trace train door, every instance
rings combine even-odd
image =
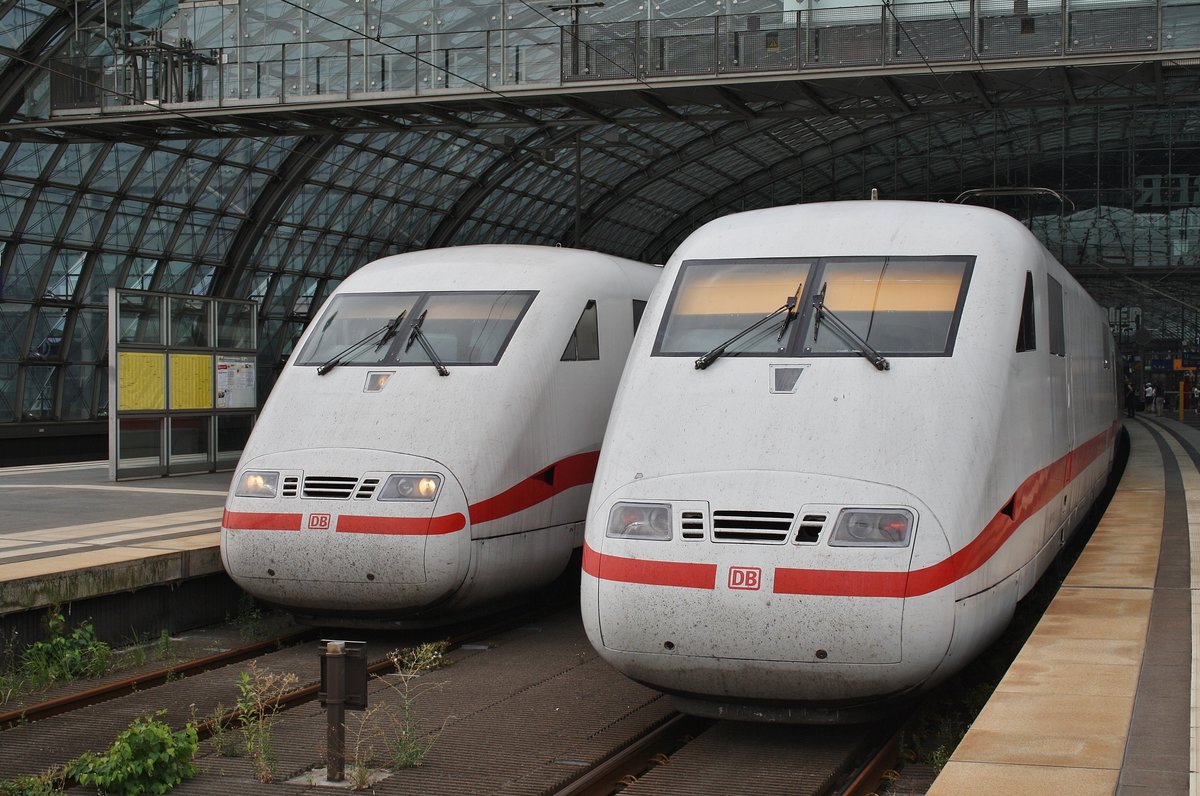
[[[1051,466],[1050,483],[1055,494],[1048,505],[1045,529],[1047,542],[1053,535],[1062,538],[1065,523],[1069,520],[1069,503],[1067,491],[1067,468],[1068,454],[1073,450],[1075,431],[1072,419],[1072,405],[1071,358],[1068,354],[1066,343],[1066,322],[1062,284],[1052,276],[1047,275],[1048,339],[1049,366],[1048,370],[1050,413],[1050,437],[1052,444],[1049,460]]]

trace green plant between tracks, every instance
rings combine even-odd
[[[96,788],[100,793],[117,794],[165,793],[185,779],[195,775],[196,768],[193,762],[198,746],[197,728],[190,721],[182,730],[174,731],[160,719],[167,714],[165,710],[138,719],[120,735],[104,755],[86,753],[67,765],[67,774],[82,785]]]
[[[66,625],[65,617],[59,611],[52,611],[48,617],[49,638],[44,641],[38,641],[24,649],[21,655],[20,673],[31,687],[38,688],[82,678],[99,677],[107,672],[112,655],[109,645],[96,639],[91,622],[83,622],[68,635],[64,633]]]
[[[267,783],[272,782],[276,774],[276,759],[273,746],[272,731],[283,696],[295,688],[299,678],[293,673],[276,674],[263,671],[252,661],[247,672],[243,672],[237,686],[239,694],[236,704],[244,751],[253,765],[255,776],[260,782]]]

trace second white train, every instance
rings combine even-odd
[[[1102,489],[1110,470],[1118,427],[1118,365],[1105,313],[1021,224],[997,211],[956,205],[879,201],[802,205],[730,215],[693,232],[670,260],[629,357],[605,438],[588,514],[582,588],[583,619],[589,638],[607,661],[636,680],[668,692],[684,711],[721,717],[808,722],[859,721],[946,678],[995,639]]]

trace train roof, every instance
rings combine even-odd
[[[561,247],[507,244],[450,247],[410,252],[386,257],[367,264],[346,278],[339,288],[339,292],[384,292],[414,290],[552,289],[559,286],[593,290],[636,287],[640,292],[660,275],[659,267],[600,253]]]
[[[735,257],[881,255],[887,254],[938,255],[975,254],[986,246],[1010,250],[1021,248],[1045,252],[1039,241],[1017,219],[986,207],[921,201],[880,200],[812,203],[748,211],[725,216],[699,227],[676,251],[671,260]]]

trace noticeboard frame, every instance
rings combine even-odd
[[[239,451],[230,448],[230,429],[248,435],[259,413],[257,390],[258,303],[254,301],[118,288],[108,289],[109,398],[109,480],[228,470],[236,466]]]

